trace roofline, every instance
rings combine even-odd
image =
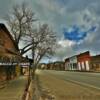
[[[89,54],[90,56],[90,52],[88,51],[81,53],[76,56],[80,56],[85,54]]]
[[[77,57],[83,55],[87,53],[90,55],[90,53],[91,52],[87,51],[82,53],[69,57],[64,59],[66,60],[64,61],[68,60],[73,57]]]
[[[5,31],[12,41],[16,49],[17,50],[18,50],[17,46],[12,36],[5,25],[6,24],[0,23],[0,28],[4,31]]]

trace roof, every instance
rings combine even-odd
[[[90,53],[91,52],[87,51],[82,53],[69,57],[65,59],[65,61],[69,61],[69,59],[75,57],[79,57],[85,54],[90,55]]]
[[[65,62],[70,60],[68,59],[70,58],[67,58],[66,57]]]
[[[17,45],[14,40],[10,33],[6,27],[3,23],[0,23],[0,27],[3,31],[7,33],[8,37],[9,36],[13,43],[16,49],[17,50],[18,50]]]
[[[54,62],[54,64],[57,63],[65,63],[62,61],[58,61]]]
[[[91,59],[96,59],[94,58],[100,59],[100,55],[96,55],[91,57],[93,58]]]
[[[77,55],[78,57],[84,55],[84,54],[89,55],[91,54],[89,53],[91,52],[87,51],[83,53],[79,53],[81,54]]]

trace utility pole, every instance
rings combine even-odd
[[[30,84],[31,77],[30,70],[30,63],[29,65],[28,68],[29,66],[29,71],[28,80],[28,84]],[[29,59],[27,55],[26,54],[26,58],[29,64]]]

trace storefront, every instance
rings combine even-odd
[[[19,63],[20,62],[22,58],[16,46],[16,44],[11,35],[10,34],[10,33],[4,24],[0,24],[0,80],[8,80],[14,78],[16,75],[16,68],[17,63]],[[15,62],[16,64],[14,64]]]
[[[89,51],[82,53],[77,56],[78,62],[78,70],[83,71],[89,71],[90,69],[90,63],[91,57]]]
[[[77,66],[77,56],[73,56],[69,58],[69,69],[72,70],[77,70],[78,69]]]
[[[95,55],[97,56],[92,56],[91,59],[91,65],[90,68],[91,66],[91,71],[96,71],[100,72],[100,55]]]

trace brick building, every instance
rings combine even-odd
[[[89,71],[90,69],[90,63],[91,57],[89,51],[85,51],[87,52],[82,53],[78,55],[77,54],[78,66],[78,70],[83,71]]]

